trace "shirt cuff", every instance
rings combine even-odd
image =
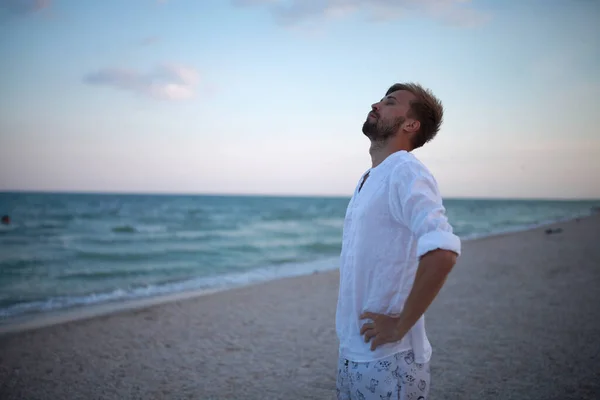
[[[460,238],[451,232],[443,231],[432,231],[425,234],[418,239],[417,248],[417,257],[420,258],[427,253],[436,249],[440,249],[452,251],[460,255],[461,249],[461,243]]]

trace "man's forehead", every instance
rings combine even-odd
[[[409,101],[415,99],[415,98],[414,94],[407,90],[400,89],[386,95],[385,98],[393,98],[399,101]]]

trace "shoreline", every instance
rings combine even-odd
[[[278,276],[270,278],[243,283],[231,284],[216,288],[202,288],[187,290],[165,294],[151,295],[134,299],[114,300],[83,306],[77,306],[52,310],[45,312],[28,314],[5,318],[4,321],[0,321],[0,337],[12,334],[30,331],[61,324],[91,319],[110,315],[142,310],[156,306],[187,300],[262,284],[317,274],[330,274],[337,271],[338,267],[327,268],[317,269],[297,274]],[[471,235],[460,239],[464,242],[477,242],[550,227],[557,224],[562,224],[592,218],[599,213],[590,210],[590,214],[571,218],[563,218],[531,225],[517,227],[508,230],[479,235]],[[309,265],[329,261],[338,257],[332,257],[302,264]]]
[[[83,306],[77,306],[49,311],[41,313],[34,313],[7,318],[0,323],[0,338],[5,335],[39,329],[59,324],[74,322],[126,312],[137,311],[174,302],[188,300],[223,292],[227,292],[272,282],[317,274],[324,274],[337,271],[338,267],[328,267],[333,258],[327,258],[299,264],[303,266],[314,266],[310,270],[262,279],[258,279],[245,283],[236,283],[219,287],[213,287],[193,289],[164,294],[152,295],[135,299],[115,300]],[[262,269],[250,271],[250,273],[259,273]]]

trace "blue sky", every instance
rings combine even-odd
[[[0,9],[0,190],[47,190],[175,193],[234,193],[350,195],[360,175],[370,166],[369,145],[360,128],[370,108],[394,82],[416,81],[433,90],[446,106],[445,123],[437,138],[414,153],[434,172],[444,197],[600,198],[600,147],[600,131],[597,126],[600,92],[600,2],[589,0],[539,0],[517,1],[473,0],[226,0],[1,0]]]

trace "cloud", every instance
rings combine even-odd
[[[240,7],[259,6],[265,7],[270,11],[277,22],[286,26],[290,26],[316,19],[328,19],[345,17],[352,14],[362,14],[369,20],[373,22],[396,20],[411,14],[424,15],[455,25],[464,26],[469,26],[481,24],[487,20],[487,16],[471,7],[471,0],[293,0],[289,1],[283,0],[232,0],[233,5]]]
[[[49,7],[51,2],[50,0],[0,0],[0,8],[3,8],[12,13],[21,15],[26,14],[33,13]]]
[[[135,70],[112,68],[99,70],[84,77],[84,82],[91,85],[106,86],[161,100],[187,100],[193,98],[200,80],[198,72],[194,68],[178,65],[166,64],[158,67],[148,73],[141,73]]]

